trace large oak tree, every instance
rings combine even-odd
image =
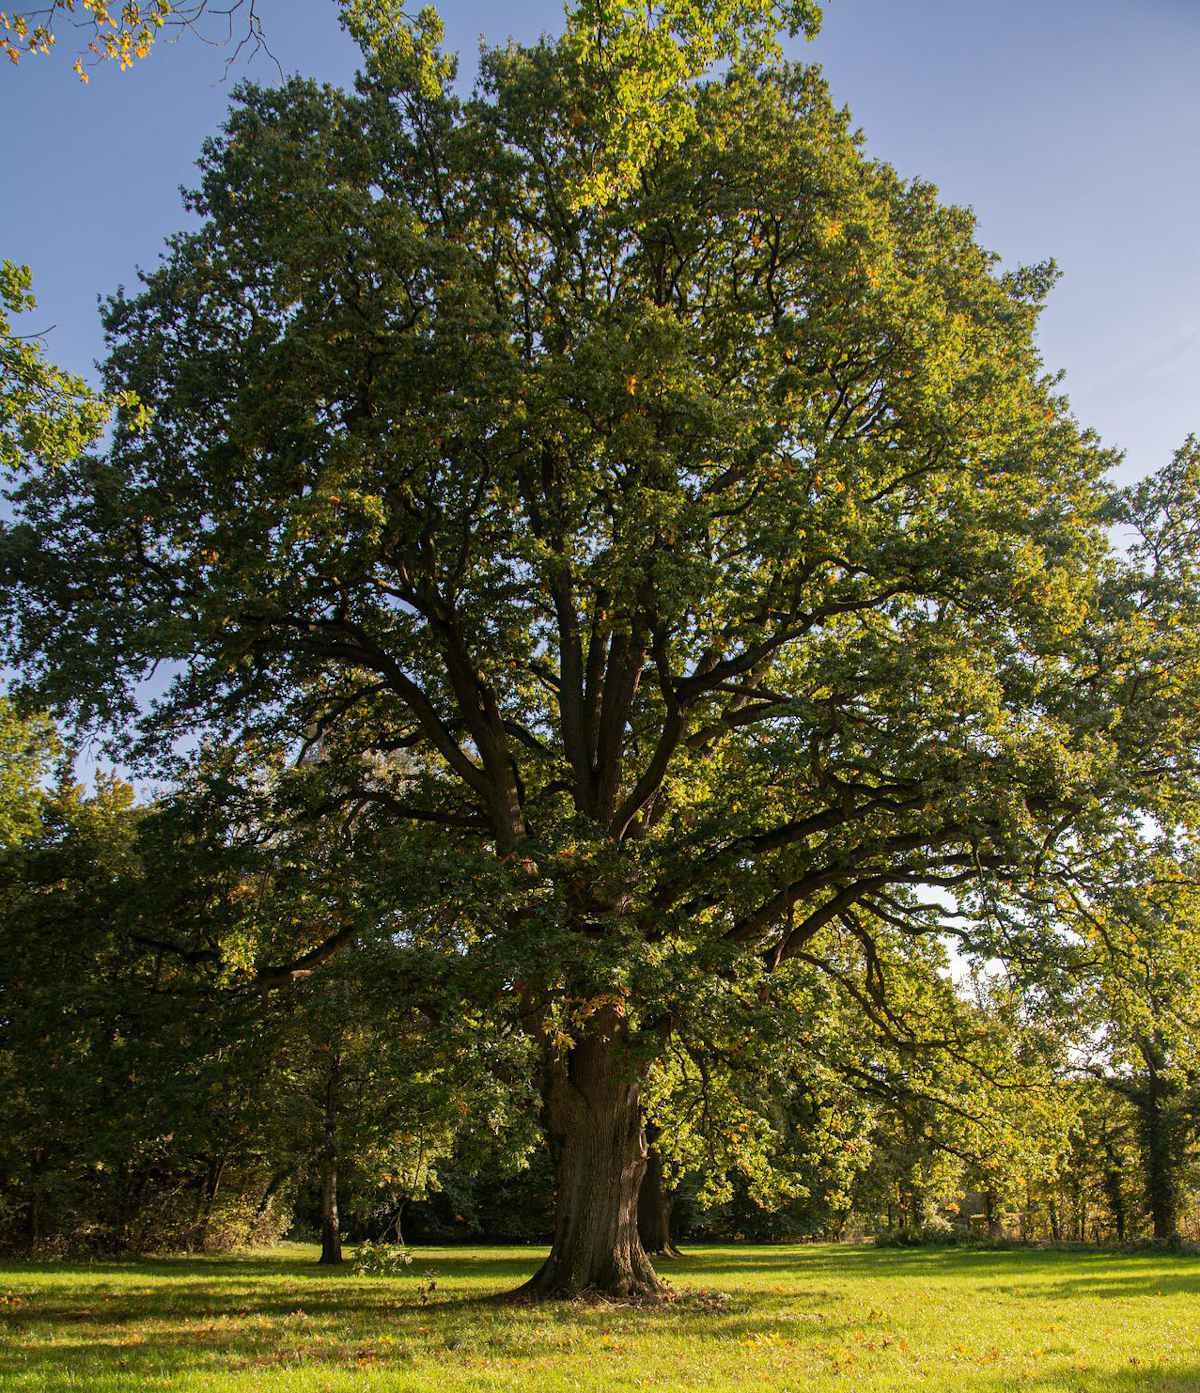
[[[639,1090],[680,1009],[705,979],[820,957],[829,933],[857,944],[870,971],[872,923],[932,934],[945,925],[927,890],[994,892],[1034,874],[1047,845],[1162,773],[1148,754],[1154,722],[1127,717],[1140,683],[1135,642],[1100,662],[1105,455],[1073,422],[1033,343],[1050,268],[1003,273],[974,240],[972,218],[867,157],[815,72],[778,66],[687,86],[690,136],[656,146],[640,169],[591,198],[611,133],[603,72],[567,43],[489,52],[475,97],[455,98],[444,66],[377,37],[355,95],[295,80],[276,92],[244,87],[223,135],[205,146],[194,231],[178,236],[136,294],[109,302],[107,385],[154,405],[149,428],[119,430],[108,453],[24,475],[2,555],[13,621],[10,653],[41,693],[84,720],[123,726],[147,756],[186,736],[322,749],[305,814],[373,824],[377,893],[461,967],[457,973],[540,1041],[545,1119],[558,1162],[557,1236],[530,1294],[654,1292],[660,1284],[637,1239],[636,1198],[646,1158]],[[139,683],[164,664],[171,681],[149,711],[140,710]],[[322,962],[338,942],[304,942],[296,946]]]

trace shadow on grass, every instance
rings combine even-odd
[[[146,1257],[78,1262],[6,1262],[0,1265],[0,1283],[17,1281],[34,1274],[59,1278],[142,1277],[155,1282],[181,1282],[197,1278],[207,1283],[227,1281],[252,1281],[265,1278],[329,1282],[355,1278],[351,1260],[339,1266],[324,1266],[309,1257],[260,1257],[236,1255],[219,1257],[189,1256]],[[515,1248],[510,1256],[476,1255],[448,1256],[445,1248],[428,1251],[417,1248],[411,1250],[414,1274],[428,1267],[436,1268],[438,1276],[502,1281],[510,1277],[516,1282],[530,1276],[544,1258],[544,1253]]]

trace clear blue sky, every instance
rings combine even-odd
[[[1200,425],[1200,0],[833,0],[822,36],[796,49],[825,67],[836,100],[849,105],[873,153],[940,186],[946,198],[975,208],[983,241],[1012,263],[1054,256],[1065,273],[1042,326],[1046,362],[1065,371],[1076,415],[1128,454],[1128,476],[1158,467],[1188,432]],[[136,266],[154,264],[165,235],[183,225],[177,187],[188,182],[201,139],[218,126],[238,75],[273,81],[277,70],[262,55],[222,82],[225,51],[186,39],[124,75],[101,70],[84,89],[69,71],[71,35],[65,32],[57,55],[0,72],[0,106],[9,154],[0,207],[0,254],[32,264],[41,307],[27,328],[55,325],[48,341],[55,360],[87,374],[101,349],[95,297],[133,279]],[[352,76],[357,51],[336,25],[334,0],[259,0],[271,44],[283,67],[343,84]],[[529,38],[562,26],[558,0],[534,0],[500,11],[478,0],[443,0],[448,37],[471,74],[479,36]]]

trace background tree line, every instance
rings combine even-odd
[[[312,846],[280,845],[240,806],[235,841],[214,817],[215,780],[145,804],[118,778],[103,779],[89,797],[73,781],[50,723],[20,718],[5,704],[0,1058],[8,1124],[0,1157],[0,1242],[15,1252],[214,1251],[300,1233],[321,1239],[324,1261],[341,1260],[340,1234],[391,1241],[547,1241],[553,1230],[554,1167],[539,1134],[528,1044],[481,1013],[466,1021],[410,1006],[421,968],[402,933],[365,938],[322,967],[265,983],[199,949],[184,957],[170,943],[182,921],[198,916],[214,936],[236,922],[253,963],[283,916],[318,912],[320,886],[280,891],[298,855],[311,867]],[[1200,1233],[1200,1095],[1194,1064],[1190,901],[1181,920],[1159,916],[1153,943],[1114,915],[1104,936],[1080,934],[1081,961],[1064,960],[1036,1007],[1001,977],[950,981],[948,954],[894,937],[886,965],[857,960],[848,942],[837,970],[714,988],[679,1028],[679,1046],[655,1074],[645,1102],[651,1148],[638,1217],[646,1250],[669,1258],[680,1240],[863,1236],[901,1243],[1007,1239],[1082,1242],[1176,1241]],[[326,848],[324,871],[345,895],[346,864]],[[1156,887],[1179,912],[1179,880]]]

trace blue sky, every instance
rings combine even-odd
[[[822,36],[794,49],[824,66],[836,100],[849,106],[872,152],[938,185],[947,199],[974,207],[984,241],[1011,263],[1054,256],[1065,273],[1043,323],[1042,342],[1048,366],[1062,369],[1077,416],[1127,452],[1127,476],[1158,468],[1200,417],[1200,0],[833,0]],[[56,361],[87,374],[101,349],[95,297],[133,279],[137,265],[153,265],[166,235],[185,224],[177,189],[188,182],[201,139],[218,126],[238,76],[275,81],[276,69],[262,54],[222,81],[226,51],[185,39],[126,74],[100,70],[85,89],[69,71],[73,37],[65,32],[56,55],[0,72],[0,107],[9,153],[0,213],[0,254],[32,264],[41,307],[24,328],[51,327],[47,342]],[[258,0],[270,41],[282,67],[343,84],[352,76],[357,51],[336,25],[334,0]],[[478,37],[526,39],[562,27],[558,0],[532,0],[507,10],[470,0],[444,0],[449,43],[463,53],[465,75],[473,70]]]

